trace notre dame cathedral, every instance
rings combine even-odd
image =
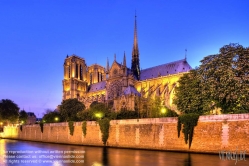
[[[146,100],[159,96],[163,105],[173,110],[177,108],[173,105],[174,89],[177,85],[177,82],[184,73],[189,71],[191,67],[185,59],[163,64],[145,69],[140,70],[139,53],[137,34],[137,29],[136,18],[135,16],[134,38],[132,52],[132,57],[131,68],[127,67],[125,52],[123,58],[123,62],[120,63],[116,61],[116,54],[110,67],[108,59],[107,60],[106,68],[98,64],[94,64],[90,66],[86,65],[85,59],[75,55],[67,56],[64,63],[64,78],[62,82],[63,86],[63,100],[72,98],[76,98],[83,103],[88,108],[92,102],[96,101],[105,103],[112,107],[116,112],[122,109],[133,110],[139,109],[141,111],[148,108],[147,107],[148,102]]]

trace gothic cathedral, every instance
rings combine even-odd
[[[62,82],[63,86],[63,100],[72,98],[76,98],[83,103],[88,108],[93,101],[105,103],[112,107],[116,112],[122,109],[131,110],[137,110],[143,111],[143,109],[147,109],[148,100],[158,97],[161,99],[163,105],[173,110],[177,108],[173,105],[174,91],[175,86],[177,86],[177,82],[182,75],[192,69],[188,62],[184,59],[141,70],[140,71],[139,52],[137,34],[137,29],[136,16],[135,16],[134,39],[132,54],[131,68],[128,68],[126,64],[126,56],[124,52],[123,63],[118,63],[116,60],[116,54],[112,66],[109,66],[109,60],[107,59],[106,68],[100,65],[96,64],[89,66],[86,65],[85,59],[75,55],[67,56],[64,63],[64,78]]]

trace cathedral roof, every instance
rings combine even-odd
[[[132,86],[128,86],[124,91],[124,95],[134,94],[140,96],[142,95],[135,89],[136,88]]]
[[[102,81],[102,82],[95,83],[91,85],[90,86],[89,92],[93,92],[105,89],[106,83],[106,81]]]
[[[177,61],[153,67],[142,70],[141,71],[140,76],[140,80],[143,80],[155,78],[161,76],[165,76],[179,73],[183,72],[187,72],[193,68],[188,64],[188,63],[185,58],[181,60]]]

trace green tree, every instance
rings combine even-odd
[[[92,116],[93,120],[96,120],[101,119],[105,117],[106,117],[110,118],[111,116],[111,112],[109,108],[103,103],[94,103],[96,104],[92,104],[90,107],[89,111],[89,115]]]
[[[19,113],[19,122],[24,123],[25,124],[28,118],[28,115],[25,110],[21,110]]]
[[[138,117],[138,112],[137,111],[133,111],[124,109],[121,109],[117,114],[117,119],[137,119]]]
[[[178,110],[182,113],[195,113],[199,114],[199,115],[208,110],[208,106],[209,100],[202,92],[201,81],[199,77],[198,69],[194,70],[192,70],[188,73],[186,73],[180,78],[178,82],[179,84],[180,85],[175,88],[175,97],[173,101],[173,102],[177,107]]]
[[[92,115],[88,110],[88,109],[81,111],[76,114],[78,115],[76,115],[79,121],[89,121],[93,120]]]
[[[78,120],[77,115],[77,113],[85,109],[85,105],[81,102],[76,99],[66,99],[68,100],[63,100],[60,106],[59,107],[60,113],[63,118],[67,121],[76,121]]]
[[[159,117],[178,117],[178,114],[174,111],[166,107],[162,107],[160,112]]]
[[[248,94],[249,86],[249,63],[249,48],[245,48],[238,44],[229,44],[221,48],[219,54],[208,56],[203,59],[199,68],[198,71],[200,75],[200,79],[202,88],[202,94],[207,96],[211,99],[215,106],[220,107],[223,113],[230,113],[249,112],[249,92]]]
[[[238,44],[229,44],[221,48],[219,54],[211,55],[204,58],[201,62],[200,67],[195,70],[193,70],[181,77],[179,81],[179,85],[176,89],[176,97],[173,104],[176,104],[178,109],[183,113],[194,113],[201,114],[211,110],[215,108],[221,108],[223,113],[243,113],[249,111],[249,92],[248,94],[249,86],[249,48],[245,48]]]
[[[109,137],[110,120],[109,118],[102,118],[104,119],[99,119],[98,121],[102,135],[102,141],[105,146],[106,144],[106,143]]]
[[[17,123],[19,116],[19,109],[18,105],[11,100],[9,99],[3,99],[1,100],[0,101],[0,121],[1,121],[9,123]]]
[[[148,115],[148,117],[153,118],[159,117],[160,115],[161,108],[163,107],[161,98],[157,96],[154,99],[150,97],[147,98]]]
[[[42,119],[42,122],[45,123],[55,123],[64,121],[63,117],[61,116],[60,112],[59,112],[55,110],[56,111],[47,110]]]
[[[111,119],[116,119],[117,114],[116,113],[111,111],[110,107],[106,106],[106,104],[97,102],[93,102],[90,106],[90,108],[79,112],[77,114],[78,119],[82,121],[96,120],[103,119],[105,117]]]

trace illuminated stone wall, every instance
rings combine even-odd
[[[188,146],[184,141],[183,133],[181,132],[180,138],[177,137],[177,118],[166,118],[144,119],[138,121],[137,119],[129,120],[115,120],[111,121],[110,132],[109,138],[107,142],[107,146],[118,147],[152,149],[180,151],[190,151],[201,152],[218,153],[222,150],[232,150],[249,151],[249,114],[235,114],[233,115],[219,115],[201,116],[197,125],[194,130],[194,135],[192,145],[189,150]],[[101,134],[99,126],[96,122],[92,121],[93,122],[87,122],[87,133],[85,138],[82,132],[81,122],[74,123],[75,128],[73,137],[69,133],[68,123],[46,124],[44,126],[44,132],[41,133],[39,125],[29,125],[23,126],[21,132],[19,127],[13,127],[9,126],[4,128],[4,133],[2,133],[0,137],[35,141],[59,143],[86,145],[92,145],[103,146],[101,139]]]

